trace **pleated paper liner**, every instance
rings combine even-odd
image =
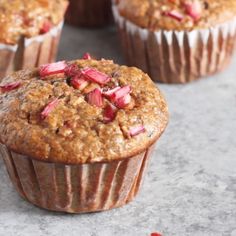
[[[229,22],[207,29],[189,31],[170,31],[162,30],[154,32],[141,28],[127,20],[119,14],[117,7],[113,4],[113,14],[117,25],[124,54],[129,65],[136,66],[148,73],[155,82],[174,83],[185,83],[193,81],[202,77],[216,73],[224,69],[229,63],[234,52],[236,41],[236,18]]]
[[[102,211],[122,206],[133,200],[140,188],[149,160],[153,147],[152,146],[142,153],[133,157],[122,160],[118,160],[110,162],[72,165],[55,164],[38,161],[11,151],[4,145],[0,144],[0,153],[3,158],[11,180],[19,194],[25,199],[37,206],[50,210],[72,213],[78,213]]]
[[[17,45],[12,45],[14,46],[4,44],[0,44],[0,80],[9,73],[15,71],[23,69],[38,67],[39,65],[54,62],[56,57],[59,42],[62,28],[64,23],[62,21],[60,24],[49,31],[48,33],[34,37],[30,38],[22,38]]]
[[[80,27],[99,27],[107,25],[111,23],[112,21],[111,0],[71,0],[68,2],[70,2],[66,15],[66,22],[72,25]]]

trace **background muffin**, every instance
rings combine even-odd
[[[119,0],[113,5],[114,15],[118,26],[125,55],[129,64],[137,66],[147,72],[154,81],[159,81],[169,83],[185,83],[222,70],[229,62],[233,53],[235,45],[235,40],[236,20],[235,16],[236,10],[236,1],[212,0],[179,0],[173,1],[169,0],[150,1],[144,0]]]
[[[167,124],[168,116],[167,106],[162,95],[147,75],[135,68],[129,68],[125,66],[119,66],[110,61],[104,60],[98,61],[86,59],[72,62],[60,62],[43,66],[39,69],[18,72],[4,79],[1,84],[0,105],[0,150],[5,161],[11,179],[21,196],[38,206],[52,210],[70,212],[87,212],[104,210],[121,206],[132,200],[138,192],[153,146],[163,132]]]
[[[67,5],[67,0],[54,0],[56,1],[42,0],[29,1],[27,0],[12,0],[11,2],[2,0],[0,3],[0,78],[6,75],[7,73],[25,68],[35,67],[39,65],[54,61],[56,54],[64,16]]]
[[[111,6],[111,1],[109,0],[69,0],[70,3],[67,12],[66,17],[66,21],[70,24],[77,26],[93,27],[97,27],[107,25],[111,22],[112,17]]]

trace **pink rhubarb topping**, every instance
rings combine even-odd
[[[70,82],[70,83],[73,87],[73,88],[77,89],[82,90],[90,83],[82,77],[78,75],[74,77],[73,77]]]
[[[117,110],[117,108],[111,104],[109,104],[105,107],[103,117],[105,123],[107,123],[111,122],[115,119]]]
[[[43,24],[41,29],[40,30],[40,34],[44,34],[50,31],[52,27],[52,22],[48,20],[46,20]]]
[[[92,105],[99,107],[102,107],[103,105],[103,101],[102,94],[100,89],[97,88],[95,89],[87,95],[88,102],[91,106]]]
[[[200,19],[201,17],[202,11],[202,7],[200,2],[198,1],[200,0],[195,0],[191,3],[187,2],[184,4],[186,11],[186,13],[190,16],[196,21]]]
[[[127,85],[119,89],[112,93],[112,95],[110,97],[112,101],[116,103],[119,99],[124,97],[129,94],[130,94],[131,90],[131,86]]]
[[[21,84],[21,82],[12,82],[14,83],[9,83],[4,85],[0,85],[1,90],[2,92],[6,92],[19,88]]]
[[[130,128],[129,133],[131,137],[133,137],[137,135],[145,132],[146,130],[144,126],[142,125],[141,125],[134,127]]]
[[[162,234],[155,232],[153,234],[152,232],[150,236],[162,236]]]
[[[60,102],[59,99],[55,99],[49,103],[43,110],[40,115],[41,115],[41,119],[44,119],[48,117],[48,116],[54,109],[59,103]]]
[[[83,59],[86,60],[91,60],[92,58],[90,54],[89,53],[85,53],[83,56]]]
[[[108,98],[112,98],[111,97],[114,93],[120,89],[122,88],[119,86],[116,87],[105,91],[103,90],[102,94],[106,97]]]
[[[43,65],[41,66],[39,72],[41,78],[52,75],[62,73],[64,73],[66,68],[67,68],[67,63],[66,65],[65,61],[61,61],[59,62]]]
[[[81,72],[87,79],[93,82],[103,85],[109,82],[112,79],[109,76],[93,68],[84,68],[86,69],[82,69]]]
[[[164,14],[176,20],[181,21],[182,21],[184,17],[181,13],[176,10],[172,10],[170,11],[164,13]]]
[[[67,65],[67,66],[64,70],[66,76],[71,77],[75,76],[79,73],[79,69],[77,65],[75,64],[69,64],[71,65]]]
[[[131,97],[130,94],[128,94],[118,99],[117,100],[115,103],[116,106],[121,109],[125,108],[131,101]]]

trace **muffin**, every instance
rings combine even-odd
[[[91,60],[88,54],[84,59],[71,62],[64,61],[43,65],[38,69],[18,71],[3,79],[0,85],[0,150],[10,177],[20,195],[30,202],[40,207],[55,211],[59,211],[75,213],[99,211],[119,207],[131,201],[138,192],[154,145],[164,131],[168,121],[168,112],[166,103],[162,95],[147,75],[138,69],[118,65],[108,60]]]
[[[150,0],[120,0],[113,3],[113,8],[114,16],[117,23],[124,53],[129,64],[137,66],[149,74],[154,81],[158,81],[166,83],[183,83],[190,82],[205,76],[213,74],[222,70],[228,65],[233,54],[235,45],[236,16],[236,1],[214,0]]]
[[[63,23],[64,14],[68,4],[66,0],[57,0],[53,1],[47,0],[36,0],[32,1],[24,0],[11,0],[11,4],[6,0],[2,0],[0,3],[0,79],[10,72],[31,67],[36,67],[41,64],[49,63],[54,61],[57,51],[57,49]]]
[[[112,17],[111,6],[111,0],[69,0],[70,3],[66,14],[66,22],[72,25],[80,27],[99,27],[107,25],[111,22]]]

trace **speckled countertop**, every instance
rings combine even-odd
[[[0,236],[42,236],[46,235],[55,236],[149,236],[151,232],[160,232],[165,236],[236,236],[236,96],[236,56],[231,66],[222,74],[187,85],[159,85],[168,100],[171,116],[169,127],[158,143],[147,174],[142,190],[135,201],[124,207],[106,212],[92,214],[72,215],[48,212],[35,207],[21,199],[11,185],[1,159],[0,160]],[[99,30],[79,30],[66,26],[63,32],[59,55],[59,59],[74,59],[79,57],[87,50],[98,57],[112,58],[119,63],[123,63],[114,28]]]

